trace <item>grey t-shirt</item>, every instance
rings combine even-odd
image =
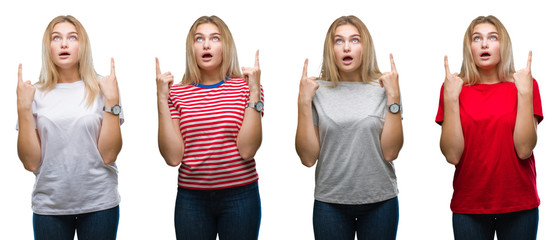
[[[97,141],[99,137],[103,115],[104,98],[100,93],[91,106],[86,106],[85,91],[85,85],[83,81],[79,81],[72,83],[60,83],[48,93],[37,89],[35,95],[33,105],[33,114],[35,118],[36,127],[40,137],[42,154],[40,167],[34,172],[36,179],[32,195],[32,209],[34,213],[45,215],[73,215],[109,209],[118,205],[120,201],[118,190],[117,168],[114,163],[108,165],[104,163],[97,148]],[[120,124],[124,121],[121,111],[120,118]]]
[[[327,81],[318,80],[319,87],[313,100],[313,116],[314,124],[319,128],[320,150],[316,169],[315,184],[315,199],[324,202],[342,204],[365,204],[383,201],[397,196],[398,192],[395,171],[393,163],[384,160],[380,143],[380,138],[384,124],[387,105],[385,91],[380,86],[359,82],[341,82],[337,87],[328,87],[331,83]]]

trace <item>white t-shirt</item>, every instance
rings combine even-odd
[[[85,85],[83,81],[78,81],[73,83],[60,83],[52,90],[48,92],[37,90],[34,97],[33,110],[36,127],[39,133],[42,153],[40,167],[34,172],[36,179],[32,195],[32,208],[34,213],[45,215],[68,215],[85,213],[109,209],[118,205],[120,201],[118,190],[117,166],[113,163],[109,165],[105,164],[97,148],[97,143],[100,133],[103,114],[104,99],[100,93],[92,105],[88,107],[85,95]],[[121,125],[124,120],[121,112],[120,121]]]

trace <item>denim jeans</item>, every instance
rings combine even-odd
[[[398,198],[396,197],[391,199],[377,203],[358,205],[332,204],[315,200],[314,207],[313,218],[314,234],[316,240],[354,240],[356,232],[359,240],[373,239],[380,240],[396,239],[399,214]]]
[[[45,215],[33,214],[33,227],[35,240],[73,240],[76,230],[79,240],[112,240],[116,239],[119,217],[119,205],[113,208],[89,213],[72,215]]]
[[[537,208],[527,210],[501,214],[461,214],[453,213],[453,225],[454,235],[456,240],[493,240],[496,232],[499,240],[525,240],[536,239],[538,226],[539,214],[538,208]]]
[[[243,186],[217,190],[197,190],[178,188],[175,210],[175,229],[177,240],[184,240],[189,239],[198,240],[215,240],[218,234],[220,240],[253,240],[258,238],[261,216],[261,205],[258,187],[258,183],[256,182]]]

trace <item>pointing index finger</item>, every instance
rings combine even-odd
[[[111,57],[111,70],[110,74],[111,76],[115,76],[115,66],[114,59],[115,58]]]
[[[450,72],[448,62],[448,58],[445,54],[444,61],[446,75],[450,75]]]
[[[255,59],[255,63],[254,67],[257,68],[261,67],[259,65],[259,50],[256,51]]]
[[[395,64],[393,57],[393,56],[392,52],[390,55],[391,69],[392,72],[397,72]]]
[[[306,78],[307,76],[307,75],[308,59],[309,58],[305,59],[303,71],[302,78]]]
[[[157,57],[155,58],[156,62],[156,76],[162,75],[161,74],[160,67],[158,58]]]
[[[526,68],[529,70],[531,70],[532,55],[532,51],[530,50],[529,52],[527,64]]]
[[[18,67],[18,82],[22,82],[23,81],[22,78],[22,64],[20,63]]]

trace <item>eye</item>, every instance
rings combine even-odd
[[[473,38],[473,41],[477,42],[481,40],[481,38],[477,36]]]
[[[355,38],[353,40],[352,38],[352,43],[359,43],[360,42],[359,39]]]
[[[201,37],[196,37],[195,41],[198,42],[202,42],[203,40],[203,38]]]
[[[73,41],[77,40],[77,37],[75,36],[70,36],[69,39]]]
[[[335,42],[337,44],[341,44],[344,42],[340,39],[336,39]]]
[[[211,39],[216,42],[220,40],[219,37],[215,36]]]
[[[58,36],[54,36],[52,40],[55,41],[59,41],[60,39],[60,37]]]
[[[498,38],[496,36],[492,36],[489,38],[493,41],[496,41]]]

